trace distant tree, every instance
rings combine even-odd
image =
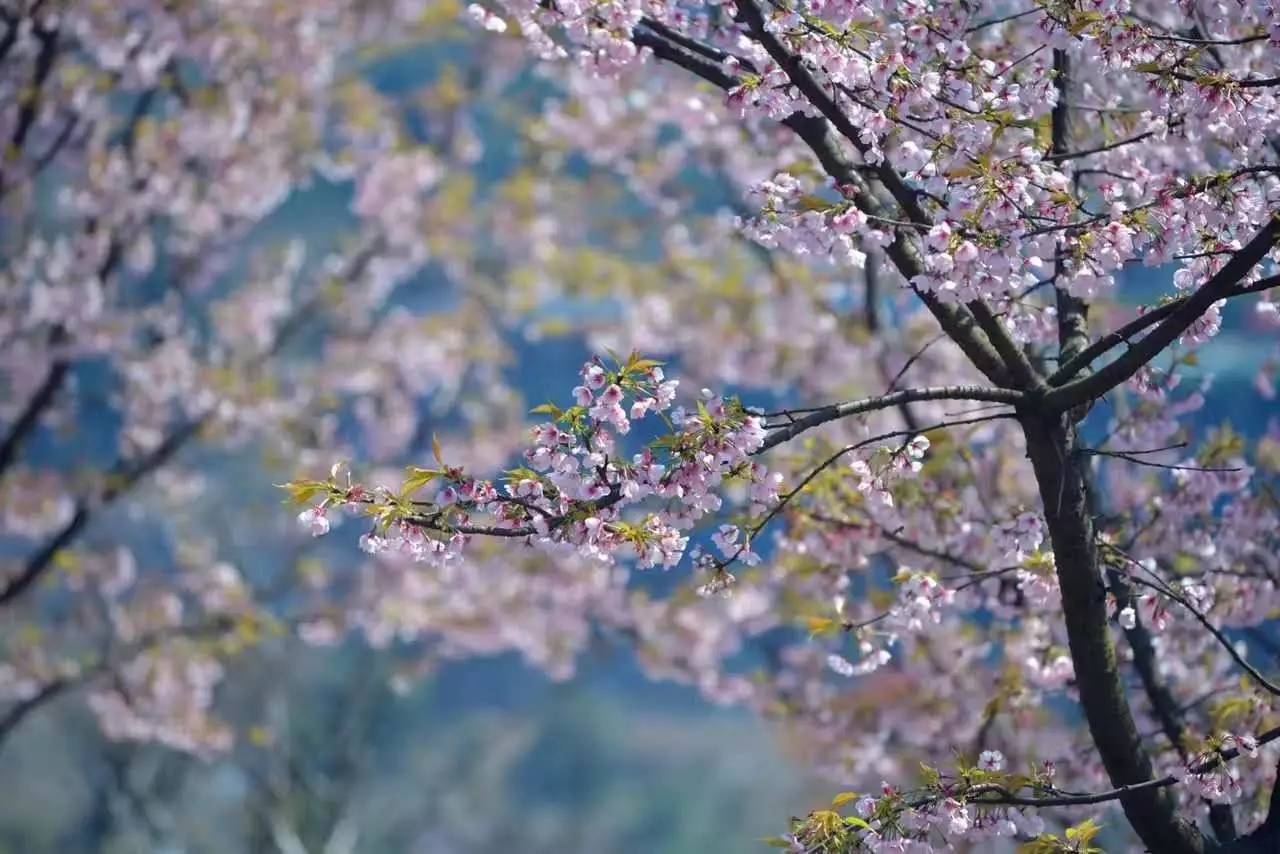
[[[470,32],[450,5],[375,3],[241,4],[25,0],[0,6],[0,342],[0,745],[42,705],[80,688],[109,737],[154,741],[207,757],[231,748],[234,730],[211,711],[226,662],[325,607],[325,563],[264,518],[262,498],[299,466],[344,455],[399,466],[423,453],[433,424],[446,436],[464,431],[472,464],[492,467],[520,438],[525,407],[500,373],[510,354],[482,269],[502,262],[477,239],[501,227],[515,244],[536,224],[505,200],[530,180],[476,182],[476,102],[515,79],[525,60],[516,50],[437,63],[393,87],[375,87],[369,70],[427,42],[432,60],[467,42]],[[501,131],[524,134],[527,111],[490,118]],[[406,300],[400,290],[429,288],[437,303]],[[308,205],[321,207],[329,220],[308,217]]]

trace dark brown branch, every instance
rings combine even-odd
[[[997,385],[1011,385],[1008,371],[999,354],[982,333],[973,315],[967,308],[944,303],[935,296],[912,286],[914,291],[938,322],[946,334],[964,353],[980,372]],[[873,193],[870,186],[854,165],[849,163],[827,129],[827,123],[821,119],[796,113],[784,121],[812,150],[825,170],[838,184],[857,188],[856,203],[868,216],[882,216],[886,213]],[[908,282],[925,271],[916,245],[895,230],[893,242],[886,249],[886,254],[900,273]]]
[[[1227,87],[1250,88],[1266,88],[1280,86],[1280,77],[1244,79],[1230,78],[1224,76],[1220,77],[1211,75],[1207,79],[1214,84]],[[1182,81],[1199,84],[1203,76],[1174,71],[1158,72]]]
[[[1165,315],[1157,326],[1123,355],[1093,374],[1055,388],[1045,396],[1044,403],[1050,410],[1063,411],[1101,397],[1131,377],[1182,334],[1216,302],[1231,295],[1238,285],[1271,250],[1280,234],[1280,216],[1272,216],[1265,226],[1214,275],[1202,286]]]
[[[1058,386],[1069,380],[1083,368],[1118,345],[1129,342],[1137,334],[1168,317],[1184,304],[1189,297],[1183,297],[1164,304],[1143,314],[1096,341],[1064,363],[1048,380],[1051,385]],[[1227,294],[1225,298],[1233,298],[1280,287],[1280,275],[1265,278],[1246,286],[1238,288]]]
[[[854,415],[899,406],[900,404],[935,400],[957,400],[990,402],[1016,405],[1023,400],[1023,393],[1015,390],[973,386],[951,386],[923,389],[909,389],[824,407],[784,425],[774,425],[775,432],[766,438],[761,452],[788,441],[808,430],[829,422]]]
[[[1151,783],[1153,772],[1151,760],[1143,745],[1127,699],[1108,622],[1106,587],[1102,577],[1084,464],[1076,449],[1077,438],[1074,427],[1065,417],[1026,412],[1023,421],[1027,449],[1038,484],[1056,564],[1076,685],[1088,726],[1100,758],[1116,791],[1101,800],[1118,799],[1135,831],[1150,850],[1178,854],[1201,854],[1207,842],[1197,828],[1179,815],[1171,799]]]
[[[781,122],[802,139],[818,159],[824,170],[839,185],[853,186],[858,189],[857,204],[869,216],[885,218],[887,214],[860,173],[860,167],[850,162],[841,151],[839,143],[831,137],[822,118],[795,113]],[[931,294],[916,289],[917,294],[952,340],[957,344],[976,367],[993,382],[1002,385],[1008,383],[1008,372],[999,355],[979,332],[974,316],[965,308],[944,303]],[[732,89],[742,83],[710,58],[714,53],[714,48],[693,49],[667,39],[654,29],[636,28],[632,38],[638,46],[650,48],[656,57],[679,66],[724,90]],[[900,234],[895,233],[893,242],[885,251],[900,273],[909,281],[925,270],[916,248]]]
[[[168,435],[161,444],[135,462],[117,465],[106,477],[106,486],[93,498],[77,499],[71,518],[34,553],[28,558],[21,572],[9,579],[0,590],[0,606],[6,606],[22,594],[47,572],[57,554],[75,540],[96,511],[103,509],[134,487],[139,481],[169,461],[176,452],[203,427],[208,415],[184,424]]]
[[[1035,807],[1053,807],[1093,805],[1147,796],[1159,790],[1178,784],[1182,780],[1172,775],[1156,778],[1102,792],[1086,794],[1066,794],[1037,797],[1018,796],[997,785],[988,789],[995,797],[984,797],[982,792],[970,802],[981,804],[998,804]],[[1236,758],[1239,754],[1238,749],[1233,748],[1219,752],[1217,756],[1191,769],[1191,773],[1204,773],[1216,767],[1222,762]],[[1280,727],[1268,731],[1257,739],[1259,746],[1280,738]],[[1151,851],[1169,851],[1173,849],[1156,849]]]
[[[32,395],[0,442],[0,477],[4,474],[14,462],[23,443],[39,422],[40,417],[51,404],[67,378],[69,371],[69,364],[62,360],[56,360],[51,365],[40,385]]]
[[[1280,849],[1280,764],[1277,768],[1277,781],[1273,786],[1266,815],[1261,825],[1251,833],[1223,849],[1224,854],[1273,854]]]
[[[1051,154],[1043,159],[1049,162],[1063,162],[1078,159],[1105,152],[1143,141],[1155,135],[1158,132],[1153,130],[1141,133],[1125,139],[1079,151],[1070,151]],[[1176,122],[1169,125],[1170,130],[1176,126]]]
[[[1060,283],[1065,271],[1061,248],[1056,252],[1054,282],[1058,318],[1059,364],[1072,358],[1088,345],[1088,304],[1069,293]],[[1062,155],[1068,151],[1070,142],[1070,114],[1069,97],[1071,90],[1071,70],[1070,59],[1065,50],[1059,49],[1053,52],[1054,74],[1054,85],[1057,92],[1057,100],[1051,115],[1051,155]]]
[[[40,43],[40,48],[37,54],[29,93],[22,101],[9,145],[9,152],[21,152],[28,136],[39,114],[39,108],[44,86],[53,69],[58,49],[59,32],[56,28],[51,30],[37,26],[33,32]],[[6,186],[4,172],[0,169],[0,191]]]
[[[1149,39],[1207,47],[1215,47],[1244,45],[1266,40],[1269,36],[1263,33],[1231,39],[1209,39],[1153,33],[1147,33]]]
[[[836,102],[815,79],[799,56],[789,51],[767,27],[760,9],[753,0],[740,0],[737,5],[738,13],[755,39],[786,74],[805,98],[861,153],[869,149],[857,129]],[[888,163],[882,163],[872,167],[873,173],[884,185],[910,221],[924,225],[930,224],[930,219],[920,206],[916,193]]]
[[[656,57],[679,66],[724,90],[729,90],[739,85],[740,80],[726,72],[718,61],[710,58],[707,54],[711,49],[696,51],[664,36],[646,20],[643,27],[638,27],[633,31],[632,40],[638,47],[649,48]]]
[[[84,683],[82,678],[60,678],[47,683],[35,694],[11,706],[0,719],[0,748],[9,736],[29,715],[67,691]]]
[[[847,454],[892,438],[912,439],[923,434],[952,427],[967,426],[1013,417],[1011,413],[999,413],[974,418],[940,422],[926,426],[890,431],[869,437],[844,447],[833,453],[806,475],[794,488],[780,496],[779,500],[761,520],[750,528],[748,536],[732,557],[717,562],[717,567],[722,570],[738,560],[740,555],[749,547],[750,540],[754,538],[775,518],[817,477]]]
[[[1130,576],[1133,582],[1152,589],[1182,606],[1201,626],[1207,630],[1243,671],[1264,690],[1274,696],[1280,696],[1280,687],[1269,680],[1239,653],[1230,639],[1187,599],[1174,591],[1164,584],[1149,582],[1135,576]],[[1131,557],[1125,556],[1128,561],[1133,562]]]
[[[754,63],[749,59],[720,49],[688,37],[652,18],[646,17],[641,20],[642,26],[649,28],[653,33],[685,50],[701,55],[717,63],[723,63],[731,59],[735,60],[744,68],[753,74],[756,70]]]
[[[1163,733],[1185,763],[1188,758],[1181,707],[1158,672],[1156,654],[1150,631],[1136,614],[1136,603],[1127,580],[1121,572],[1109,570],[1108,580],[1116,600],[1116,609],[1135,608],[1135,625],[1123,631],[1133,655],[1133,664]],[[1207,802],[1211,825],[1219,842],[1229,842],[1237,836],[1231,805]]]
[[[1024,353],[1007,333],[996,316],[991,311],[987,304],[979,300],[974,300],[966,304],[975,319],[1009,371],[1016,386],[1027,389],[1044,387],[1043,379]]]

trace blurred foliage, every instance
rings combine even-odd
[[[612,658],[596,662],[579,682],[554,686],[510,659],[451,664],[404,695],[397,693],[389,655],[354,649],[314,650],[292,643],[240,662],[226,705],[242,715],[247,737],[231,758],[207,762],[157,748],[104,742],[77,702],[62,702],[46,711],[0,758],[0,854],[36,852],[217,852],[481,854],[485,852],[692,852],[754,850],[780,810],[803,813],[817,796],[746,713],[700,711],[678,691],[621,684],[616,675],[629,665]]]

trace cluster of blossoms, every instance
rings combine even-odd
[[[899,601],[890,613],[890,620],[892,624],[900,626],[904,631],[918,631],[926,621],[937,623],[941,621],[940,610],[950,605],[954,598],[954,591],[940,584],[937,579],[928,574],[903,570],[899,576]]]
[[[1108,292],[1120,267],[1133,261],[1156,264],[1189,255],[1179,281],[1202,280],[1222,263],[1222,251],[1243,242],[1280,190],[1267,170],[1225,168],[1206,152],[1219,144],[1241,163],[1265,153],[1275,95],[1265,86],[1250,86],[1250,76],[1266,72],[1267,40],[1243,39],[1219,74],[1199,72],[1195,47],[1164,36],[1171,9],[1141,14],[1128,3],[1067,4],[985,24],[975,4],[798,3],[761,9],[761,24],[717,7],[694,12],[615,3],[607,13],[577,5],[552,9],[523,3],[502,4],[539,45],[553,26],[584,47],[576,56],[595,73],[622,75],[647,52],[636,47],[650,21],[723,51],[722,69],[737,81],[727,89],[727,104],[745,117],[778,120],[811,112],[815,106],[793,72],[760,43],[768,36],[781,40],[848,123],[840,129],[868,165],[892,164],[935,220],[922,239],[923,268],[910,281],[915,287],[952,300],[1013,297],[1051,274],[1056,260],[1066,289],[1083,297]],[[858,265],[863,251],[892,241],[894,222],[867,216],[858,202],[826,201],[802,191],[802,176],[783,172],[754,185],[765,212],[746,226],[765,245]],[[1107,102],[1089,108],[1133,141],[1124,145],[1100,145],[1083,164],[1050,156],[1044,149],[1052,112],[1062,99],[1054,84],[1056,72],[1047,54],[1020,56],[1012,47],[1020,37],[1074,52],[1076,88],[1107,92]],[[1271,26],[1273,9],[1256,3],[1233,14],[1221,2],[1201,11],[1212,28],[1224,34]],[[1189,140],[1187,124],[1208,121],[1215,146]],[[1099,198],[1100,211],[1076,201],[1071,188],[1079,182]],[[838,191],[853,198],[866,190],[842,185]]]
[[[1260,746],[1254,736],[1223,733],[1209,740],[1207,748],[1189,757],[1187,761],[1173,769],[1172,775],[1184,783],[1189,792],[1210,802],[1230,803],[1238,800],[1244,795],[1240,783],[1241,771],[1221,761],[1220,754],[1222,750],[1233,750],[1250,759],[1258,759]]]
[[[375,531],[360,538],[362,548],[368,553],[405,552],[416,560],[443,563],[458,557],[471,537],[478,534],[518,538],[554,551],[570,548],[590,557],[612,562],[621,552],[635,557],[640,568],[676,566],[685,553],[689,530],[700,518],[721,508],[720,489],[727,478],[746,483],[753,506],[764,509],[776,501],[778,480],[750,457],[762,447],[766,436],[762,418],[745,410],[740,404],[703,389],[694,409],[673,406],[678,382],[666,379],[659,363],[633,355],[609,367],[597,357],[581,368],[582,384],[573,389],[574,404],[565,410],[550,404],[535,409],[555,419],[533,428],[534,444],[523,453],[526,466],[509,471],[501,487],[444,463],[437,444],[437,469],[412,468],[398,491],[340,481],[336,465],[327,481],[302,481],[289,485],[296,501],[321,500],[299,514],[299,522],[315,536],[329,532],[329,511],[338,507],[375,518]],[[651,415],[664,421],[670,432],[626,459],[619,445],[635,423]],[[660,509],[636,517],[626,511],[649,497],[661,503]],[[722,549],[737,540],[736,528],[719,534]],[[417,498],[430,489],[430,498]]]
[[[857,490],[868,497],[872,497],[889,508],[895,504],[891,488],[895,480],[918,474],[930,446],[930,440],[924,434],[911,437],[900,449],[879,450],[866,459],[858,458],[850,462],[849,468]]]
[[[230,727],[210,716],[214,688],[223,678],[223,667],[213,655],[204,652],[176,653],[171,649],[137,656],[120,668],[116,686],[93,691],[88,698],[88,705],[102,723],[104,733],[108,738],[157,742],[179,750],[206,755],[226,752],[234,739]]]
[[[999,750],[984,750],[973,766],[961,765],[954,776],[946,776],[926,765],[922,768],[927,784],[916,790],[904,790],[884,782],[877,793],[860,794],[848,791],[835,796],[830,809],[815,811],[797,822],[791,834],[778,840],[778,845],[797,852],[818,849],[924,854],[961,845],[999,845],[995,840],[1029,841],[1029,850],[1074,851],[1087,849],[1072,847],[1051,847],[1054,840],[1087,844],[1100,829],[1089,820],[1066,831],[1064,841],[1045,833],[1047,823],[1033,810],[1000,805],[1000,798],[1023,788],[1028,794],[1053,792],[1056,770],[1051,763],[1041,765],[1027,775],[1015,775],[1005,771],[1005,758]]]
[[[851,204],[839,206],[826,214],[821,208],[806,210],[805,206],[814,198],[805,193],[799,180],[788,173],[781,173],[751,189],[751,196],[759,198],[762,213],[748,221],[738,221],[746,235],[767,249],[780,249],[798,256],[811,256],[829,261],[844,269],[865,267],[866,255],[858,246],[875,248],[887,245],[893,238],[887,231],[869,226],[866,215]]]

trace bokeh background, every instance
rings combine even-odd
[[[570,680],[553,680],[514,653],[456,661],[430,661],[353,641],[333,647],[311,647],[292,638],[264,638],[230,662],[217,699],[217,712],[237,730],[237,745],[231,755],[205,757],[105,738],[78,692],[69,692],[25,719],[0,750],[0,852],[409,852],[691,852],[751,850],[820,800],[826,789],[804,769],[779,733],[743,710],[708,706],[693,688],[647,680],[625,642],[600,634]],[[296,473],[296,461],[277,459],[257,443],[230,449],[216,442],[198,442],[180,452],[181,476],[192,480],[187,505],[172,507],[173,484],[140,486],[128,499],[97,515],[80,540],[86,551],[126,544],[140,567],[161,572],[176,561],[181,526],[194,522],[216,541],[217,554],[251,580],[289,579],[312,564],[356,564],[353,524],[321,543],[305,537],[275,485]],[[437,133],[433,110],[494,60],[466,27],[440,25],[413,43],[351,59],[348,74],[399,105],[424,142]],[[550,98],[559,96],[553,81],[523,70],[509,55],[501,61],[513,70],[459,111],[479,153],[466,174],[448,176],[483,199],[509,192],[529,167],[528,132]],[[590,350],[586,334],[617,313],[607,298],[567,299],[539,307],[508,332],[502,377],[531,404],[563,396]],[[321,259],[353,230],[353,182],[318,178],[241,239],[222,281],[230,288],[257,254],[302,241],[309,259]],[[74,369],[79,401],[73,419],[35,433],[24,449],[26,464],[68,470],[109,466],[118,445],[120,416],[109,402],[120,380],[102,365],[89,362]],[[625,231],[624,245],[640,259],[662,228],[598,166],[578,160],[560,164],[564,177],[600,215],[601,245]],[[431,264],[399,286],[389,304],[426,316],[449,313],[460,303],[457,283]],[[426,462],[431,432],[457,426],[459,402],[443,393],[423,397],[413,456]],[[321,331],[304,337],[285,357],[306,363],[326,344]],[[713,216],[724,202],[722,188],[705,178],[695,187]],[[162,268],[141,285],[158,296],[168,285]],[[45,181],[46,204],[52,205],[60,187],[56,170]],[[22,555],[24,544],[4,541],[5,557]]]

